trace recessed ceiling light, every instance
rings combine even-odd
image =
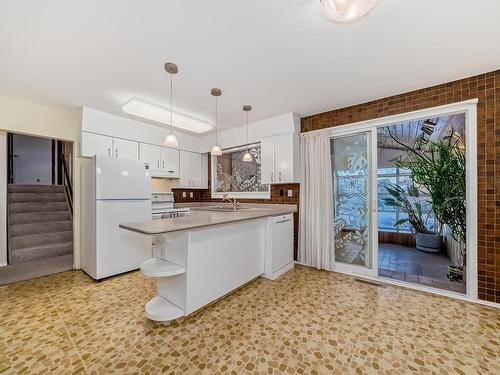
[[[137,98],[133,98],[125,104],[121,109],[126,113],[138,117],[146,119],[196,133],[203,133],[211,130],[214,127],[207,121],[184,114],[173,111],[172,125],[170,122],[170,109],[164,107],[160,105]]]

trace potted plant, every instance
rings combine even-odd
[[[396,227],[409,222],[416,234],[416,246],[418,250],[429,252],[440,252],[442,245],[442,236],[441,232],[436,233],[428,228],[422,216],[422,206],[419,201],[420,193],[418,189],[414,184],[410,184],[406,191],[401,187],[393,183],[389,183],[385,187],[387,191],[391,196],[390,198],[384,198],[385,205],[400,208],[402,212],[406,213],[409,217],[400,219],[393,224]]]
[[[432,141],[423,133],[412,145],[408,145],[398,139],[396,135],[391,132],[389,133],[393,140],[403,147],[407,154],[405,159],[398,159],[393,162],[395,166],[409,170],[412,182],[426,191],[436,219],[440,226],[447,225],[454,239],[464,244],[461,264],[450,267],[450,270],[463,271],[465,266],[466,254],[465,246],[466,242],[466,158],[461,135],[452,130],[449,135],[438,141]]]

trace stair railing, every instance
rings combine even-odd
[[[63,154],[60,155],[62,165],[63,167],[63,174],[64,176],[63,181],[66,195],[70,210],[72,216],[73,214],[73,192],[71,180],[66,161]]]

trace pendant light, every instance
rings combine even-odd
[[[172,63],[166,63],[164,67],[166,71],[170,74],[170,97],[171,101],[170,106],[170,124],[172,127],[173,109],[173,75],[178,73],[178,68],[176,64]],[[174,147],[178,147],[179,143],[177,137],[173,133],[172,128],[170,128],[170,133],[165,137],[164,144],[165,146]]]
[[[253,109],[252,108],[250,105],[244,105],[243,107],[243,111],[245,111],[246,115],[246,142],[248,145],[249,140],[248,139],[248,112]],[[243,156],[242,161],[246,162],[250,162],[253,161],[252,155],[250,153],[248,148]]]
[[[219,145],[218,144],[218,97],[221,96],[222,92],[221,90],[217,88],[213,88],[211,91],[211,95],[215,97],[215,138],[216,136],[215,144],[212,148],[211,153],[212,156],[220,156],[222,155],[222,151]]]

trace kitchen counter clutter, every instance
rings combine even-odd
[[[136,223],[124,223],[119,226],[124,230],[130,231],[141,237],[146,236],[152,238],[152,258],[142,263],[141,270],[146,276],[157,278],[157,296],[150,300],[145,307],[146,315],[149,319],[159,321],[168,321],[188,315],[260,276],[273,280],[293,267],[293,214],[298,208],[294,205],[244,205],[236,211],[231,211],[232,205],[209,204],[191,205],[191,216],[152,220]]]

